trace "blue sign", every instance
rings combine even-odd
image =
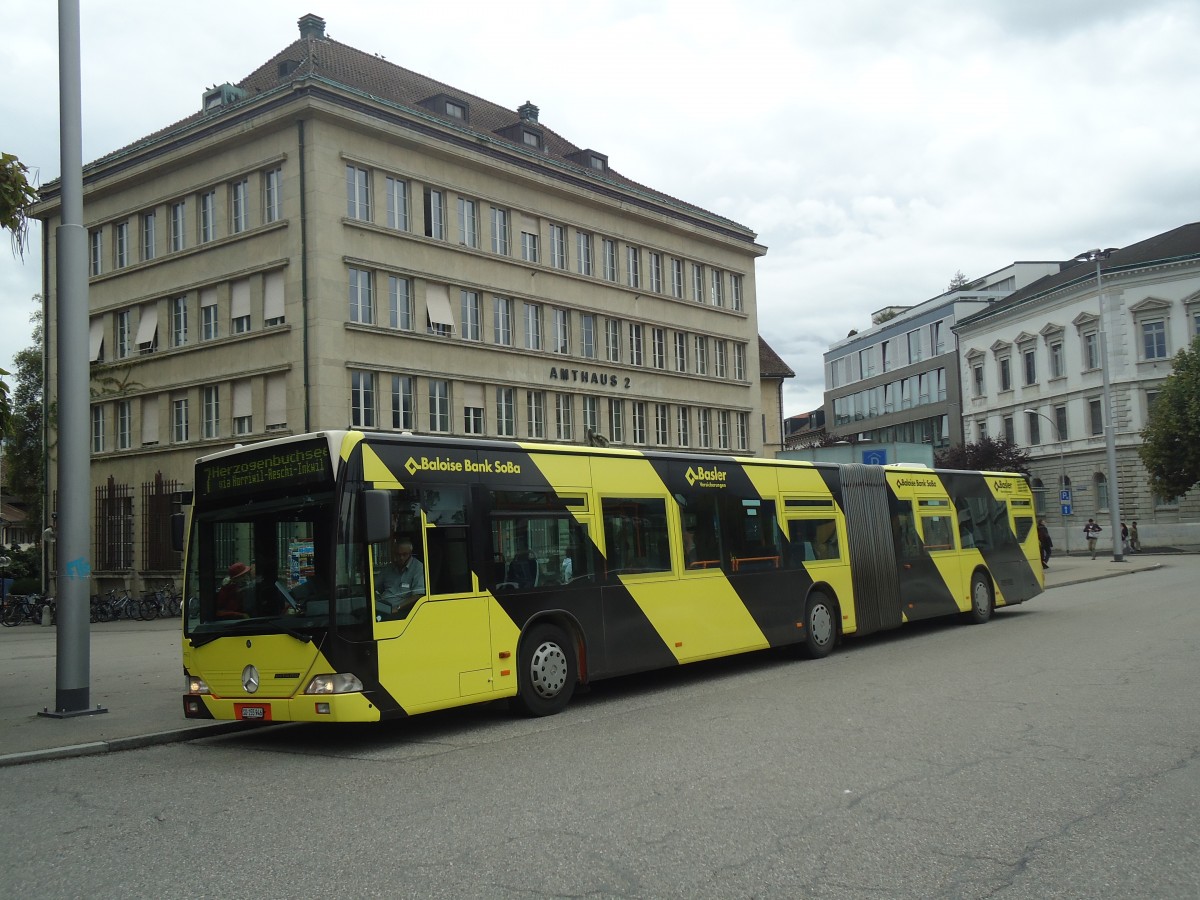
[[[1071,504],[1067,503],[1061,505],[1061,515],[1066,516],[1072,515],[1072,508]]]
[[[1072,500],[1071,490],[1068,488],[1060,491],[1060,501],[1064,504],[1070,504]]]
[[[862,460],[864,464],[871,465],[887,465],[887,449],[873,449],[862,451]]]

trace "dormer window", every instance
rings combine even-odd
[[[445,105],[445,111],[448,116],[461,120],[466,120],[466,108],[464,105],[448,100]]]
[[[419,105],[437,114],[466,123],[470,121],[469,105],[466,101],[460,98],[441,93],[419,101]]]
[[[522,131],[522,140],[525,145],[533,148],[540,149],[542,145],[541,135],[537,132],[526,129]]]
[[[605,162],[604,158],[592,154],[589,159],[589,164],[592,169],[599,171],[604,171],[605,167]]]

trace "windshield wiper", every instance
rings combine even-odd
[[[208,643],[215,639],[233,634],[245,633],[248,628],[255,630],[260,626],[266,623],[279,623],[278,617],[270,616],[258,617],[238,620],[232,624],[223,626],[217,631],[208,631],[201,633],[193,633],[190,637],[193,646],[198,647]],[[303,643],[309,643],[313,640],[312,636],[294,629],[285,627],[276,627],[276,633],[286,634]]]

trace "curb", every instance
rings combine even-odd
[[[150,746],[186,741],[215,736],[246,729],[246,722],[229,721],[122,738],[0,755],[0,768],[50,760],[81,757],[142,748]]]
[[[1089,576],[1076,578],[1070,581],[1065,581],[1045,588],[1046,591],[1063,587],[1096,581],[1103,580],[1114,577],[1121,577],[1135,575],[1147,572],[1156,571],[1163,568],[1163,564],[1155,564],[1142,568],[1132,569],[1125,572],[1107,572],[1103,574]]]

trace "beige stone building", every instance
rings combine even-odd
[[[599,150],[577,147],[542,123],[532,102],[511,110],[327,38],[320,17],[304,16],[297,39],[239,83],[209,89],[195,114],[84,167],[85,220],[90,233],[91,450],[95,506],[92,568],[101,587],[108,578],[142,583],[173,576],[181,563],[166,538],[173,491],[190,489],[194,459],[219,449],[289,433],[348,426],[581,444],[595,434],[615,445],[769,455],[780,443],[778,393],[789,370],[761,380],[755,297],[755,260],[766,252],[746,227],[622,177]],[[58,224],[58,184],[53,184],[37,210],[48,236]],[[55,297],[53,241],[46,241],[46,296]],[[56,373],[53,311],[50,317],[50,400]]]

